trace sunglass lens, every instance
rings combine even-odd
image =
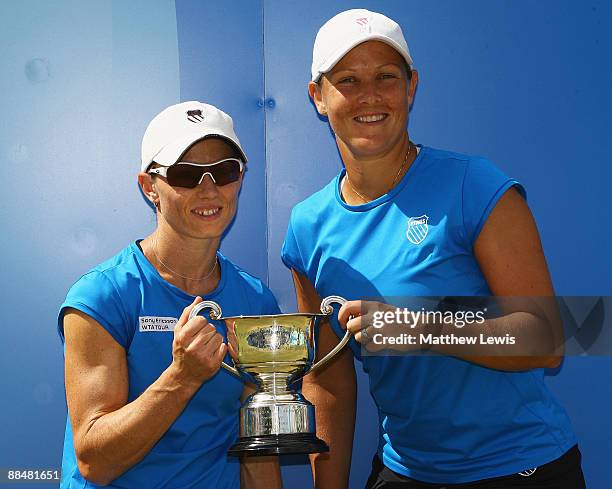
[[[222,186],[237,181],[240,177],[240,165],[238,161],[234,160],[227,160],[209,168],[215,180],[217,185]]]
[[[180,187],[193,188],[197,185],[202,175],[203,171],[201,167],[177,164],[168,168],[167,173],[167,180],[170,185]]]
[[[236,160],[228,160],[209,166],[203,166],[184,164],[177,164],[168,168],[167,173],[167,180],[170,185],[179,187],[192,188],[196,187],[204,173],[210,173],[213,177],[216,185],[221,186],[237,181],[240,177],[240,163]]]

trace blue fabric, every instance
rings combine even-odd
[[[350,206],[341,199],[339,188],[344,170],[325,187],[293,209],[281,256],[285,264],[308,277],[321,296],[340,295],[350,300],[378,297],[435,296],[487,296],[491,293],[472,252],[473,246],[488,216],[502,195],[512,186],[525,196],[523,187],[484,159],[423,147],[401,182],[387,194],[364,205]],[[543,370],[512,373],[493,370],[452,357],[437,356],[412,356],[362,357],[357,343],[351,339],[351,348],[369,376],[371,393],[379,409],[380,427],[379,454],[386,466],[398,473],[426,482],[459,483],[512,474],[551,461],[560,456],[576,443],[568,417],[544,385]],[[344,332],[334,318],[331,325],[339,336]]]
[[[129,402],[138,397],[172,362],[173,331],[142,331],[140,317],[178,318],[183,310],[195,298],[164,280],[134,242],[113,258],[96,267],[78,280],[70,290],[59,314],[58,327],[63,342],[63,316],[67,307],[81,310],[100,323],[127,352],[129,376]],[[243,383],[221,368],[215,376],[204,383],[187,405],[185,409],[145,458],[106,487],[117,488],[239,488],[239,464],[236,458],[227,458],[227,450],[237,438],[240,402]],[[224,316],[274,314],[280,311],[271,292],[260,281],[237,267],[218,252],[221,274],[221,279],[217,289],[204,298],[217,302],[221,306]],[[77,468],[69,419],[67,419],[62,468],[61,488],[98,487],[83,479]],[[223,322],[214,321],[217,328],[226,337],[226,331]],[[229,354],[225,361],[230,363]]]

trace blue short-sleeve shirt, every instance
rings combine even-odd
[[[171,363],[174,325],[185,307],[192,303],[195,298],[164,280],[144,255],[135,242],[114,257],[85,274],[73,285],[60,309],[58,324],[60,336],[63,342],[63,317],[66,309],[78,309],[94,319],[126,350],[129,378],[128,402],[133,401],[154,382]],[[243,383],[221,368],[217,374],[203,384],[168,430],[142,460],[105,488],[185,488],[201,489],[216,488],[239,489],[239,460],[227,456],[227,452],[238,436],[239,409]],[[221,275],[219,286],[203,299],[215,301],[221,306],[224,316],[274,314],[280,312],[275,298],[261,281],[242,270],[218,252]],[[61,488],[98,487],[82,478],[77,466],[70,421],[68,417],[64,445]],[[225,324],[221,321],[213,321],[219,331],[226,338]],[[231,362],[228,355],[224,361]]]
[[[307,277],[321,296],[340,295],[349,300],[377,297],[444,296],[484,296],[492,294],[473,254],[473,247],[489,215],[503,194],[512,187],[525,196],[523,187],[487,160],[421,146],[419,154],[403,178],[390,192],[371,202],[357,206],[348,205],[340,196],[340,187],[344,170],[326,186],[293,209],[282,253],[283,263]],[[387,467],[401,474],[426,482],[459,483],[512,474],[557,459],[575,443],[569,419],[544,384],[543,371],[505,372],[494,370],[452,357],[438,356],[415,356],[361,357],[359,345],[351,339],[351,348],[369,376],[371,393],[378,407],[380,424],[379,455]],[[331,324],[339,336],[345,333],[333,318]]]

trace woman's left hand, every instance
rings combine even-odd
[[[397,316],[397,307],[381,302],[356,300],[358,301],[349,301],[342,306],[338,315],[338,322],[352,333],[356,341],[362,344],[368,351],[375,352],[387,349],[406,351],[417,349],[409,344],[385,341],[390,338],[400,338],[403,333],[414,334],[414,326],[403,324],[396,320]]]

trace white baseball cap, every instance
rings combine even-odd
[[[143,137],[141,152],[141,171],[146,172],[151,164],[155,162],[163,166],[171,166],[178,162],[182,156],[193,143],[208,137],[218,137],[226,139],[236,147],[245,163],[247,160],[246,156],[234,131],[232,118],[224,112],[211,105],[202,103],[198,101],[189,101],[170,106],[158,114],[149,124]]]
[[[402,55],[411,69],[413,65],[413,61],[410,55],[408,46],[400,27],[396,22],[381,14],[364,9],[352,9],[340,13],[328,20],[318,31],[313,48],[312,81],[317,82],[321,75],[331,70],[340,60],[346,54],[357,45],[370,40],[378,40],[390,45]]]

